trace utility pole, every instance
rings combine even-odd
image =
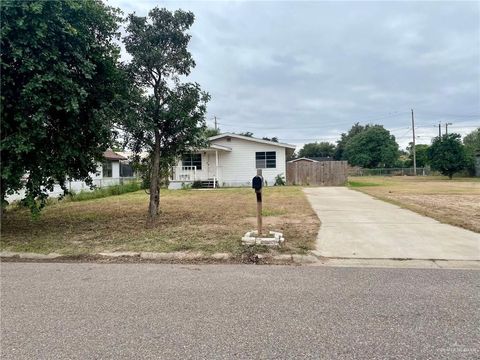
[[[415,129],[414,112],[412,108],[411,110],[412,129],[413,145],[412,147],[413,151],[413,160],[414,176],[418,175],[417,174],[416,163],[416,144]]]
[[[451,123],[445,123],[445,133],[447,136],[448,132],[448,126],[450,125],[454,125]]]
[[[440,139],[441,137],[441,122],[439,122],[438,129],[439,134],[438,135]]]
[[[217,123],[217,119],[215,115],[214,118],[214,127],[216,131],[218,128]]]

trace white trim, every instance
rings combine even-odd
[[[217,144],[210,144],[208,148],[203,148],[192,152],[192,153],[196,153],[212,151],[212,149],[216,150],[220,150],[228,152],[230,152],[233,150],[229,147]]]
[[[209,141],[214,141],[222,138],[229,137],[236,138],[249,141],[266,144],[286,148],[296,149],[296,145],[289,144],[276,142],[250,137],[245,136],[231,133],[224,133],[219,135],[213,136],[209,138]]]

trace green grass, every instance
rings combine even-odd
[[[480,233],[480,185],[479,178],[455,178],[450,181],[447,177],[435,176],[391,176],[389,177],[354,177],[349,179],[350,188],[368,194],[377,198],[403,207],[433,218],[441,222],[465,228]]]
[[[349,180],[348,182],[348,186],[351,187],[355,188],[362,187],[366,187],[379,186],[382,184],[371,182],[367,182],[353,181]]]
[[[63,255],[90,255],[105,251],[145,251],[162,252],[183,251],[211,253],[218,252],[228,252],[236,255],[241,254],[246,250],[240,241],[245,232],[256,228],[256,194],[249,188],[222,188],[208,191],[188,190],[161,190],[160,207],[161,211],[158,223],[152,228],[146,227],[149,197],[143,190],[100,198],[92,197],[89,192],[84,195],[83,201],[59,201],[43,209],[38,219],[32,219],[28,209],[9,209],[2,220],[2,235],[0,239],[0,249],[6,251],[34,252],[41,253],[57,252]],[[300,187],[268,187],[264,189],[264,215],[263,224],[265,231],[272,230],[283,232],[286,240],[284,246],[277,251],[289,253],[303,253],[314,248],[319,226],[319,221]]]
[[[262,215],[265,216],[278,216],[287,214],[287,211],[284,209],[262,209]]]
[[[83,201],[102,198],[124,194],[141,190],[141,182],[137,181],[133,181],[123,184],[115,185],[107,187],[101,188],[96,189],[92,191],[82,191],[78,193],[73,193],[69,196],[69,200],[74,202],[79,201]]]

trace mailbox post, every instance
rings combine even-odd
[[[258,230],[257,236],[261,238],[262,232],[262,194],[263,180],[262,171],[261,169],[257,169],[257,174],[252,180],[252,188],[255,190],[257,203],[257,226]]]

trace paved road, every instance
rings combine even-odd
[[[317,240],[317,249],[321,255],[326,257],[369,258],[435,259],[458,260],[480,260],[480,234],[453,226],[439,223],[435,220],[374,198],[368,195],[343,187],[319,187],[305,189],[308,198],[322,223]]]
[[[480,317],[479,308],[480,272],[456,270],[336,268],[238,265],[216,265],[193,266],[146,264],[68,264],[2,263],[1,268],[1,354],[3,359],[175,359],[273,359],[296,358],[329,359],[472,359],[480,357],[479,330]]]

